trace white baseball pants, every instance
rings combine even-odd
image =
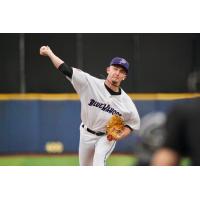
[[[80,166],[102,166],[106,165],[106,161],[107,159],[114,149],[116,142],[117,141],[108,141],[106,135],[101,136],[97,136],[87,131],[85,127],[84,129],[81,125],[80,127],[80,133],[79,152],[79,162]]]

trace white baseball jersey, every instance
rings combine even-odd
[[[67,77],[71,82],[76,91],[80,95],[81,107],[81,117],[82,123],[92,130],[96,132],[100,131],[101,132],[105,132],[106,123],[110,119],[113,114],[116,114],[122,116],[124,120],[126,125],[135,130],[139,129],[140,125],[140,119],[136,108],[133,102],[129,96],[121,89],[121,95],[111,95],[107,89],[104,84],[105,80],[99,79],[94,77],[87,73],[73,67],[73,74],[71,79]]]

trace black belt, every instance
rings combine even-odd
[[[93,134],[98,136],[102,136],[106,134],[103,132],[96,132],[88,128],[87,127],[87,131]],[[84,128],[84,124],[82,124],[83,129]]]

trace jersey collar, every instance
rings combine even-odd
[[[118,92],[116,92],[112,90],[104,83],[104,85],[108,92],[112,95],[121,95],[121,89],[120,87]]]

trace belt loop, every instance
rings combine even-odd
[[[82,123],[81,127],[86,130],[87,130],[87,127],[83,124]]]

